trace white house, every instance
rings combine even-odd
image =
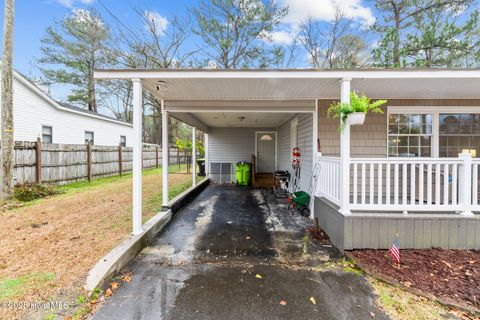
[[[126,146],[132,146],[133,129],[131,124],[103,115],[91,112],[83,109],[61,104],[50,97],[34,84],[19,73],[14,71],[13,91],[14,117],[14,141],[36,141],[39,137],[43,142],[63,144],[83,144],[91,140],[96,145],[108,145],[112,146],[122,144]]]

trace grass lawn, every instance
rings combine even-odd
[[[62,194],[30,202],[23,207],[0,211],[0,228],[2,236],[0,240],[0,302],[13,301],[51,301],[52,299],[74,301],[82,292],[82,288],[88,271],[97,261],[131,232],[131,214],[132,182],[131,175],[125,175],[98,179],[91,182],[79,182],[61,187]],[[161,207],[162,197],[162,180],[161,169],[150,169],[143,172],[143,207],[144,221],[156,214]],[[173,166],[169,177],[170,197],[176,196],[191,186],[191,174],[176,172],[179,166]],[[0,309],[0,319],[16,316],[20,318],[30,318],[17,312]]]

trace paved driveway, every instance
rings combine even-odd
[[[302,255],[304,228],[312,222],[298,215],[290,215],[283,204],[277,202],[270,192],[229,187],[210,186],[189,205],[176,215],[172,222],[126,269],[133,272],[133,280],[123,285],[94,315],[94,320],[109,319],[358,319],[387,319],[376,305],[374,296],[363,277],[333,269],[321,269],[322,264],[339,256],[335,249],[310,242],[308,246],[309,255]],[[312,296],[317,304],[309,301]]]

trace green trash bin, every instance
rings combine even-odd
[[[250,181],[250,163],[244,162],[238,162],[236,166],[236,171],[237,185],[241,186],[245,186],[249,185]]]

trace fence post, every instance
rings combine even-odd
[[[41,183],[42,181],[42,143],[40,138],[38,138],[36,142],[36,183]]]
[[[155,151],[156,149],[155,153],[156,151],[156,168],[160,167],[159,166],[159,147],[157,144]]]
[[[89,182],[91,181],[92,177],[92,146],[89,142],[87,145],[87,178]]]
[[[463,215],[473,215],[472,210],[472,156],[467,153],[463,153],[458,156],[463,162],[460,167],[459,178],[459,186],[458,190],[462,190],[459,193],[459,201],[463,209],[461,213]]]
[[[123,172],[123,159],[122,150],[122,146],[123,145],[119,144],[118,149],[118,153],[119,169],[119,175],[122,176]]]

